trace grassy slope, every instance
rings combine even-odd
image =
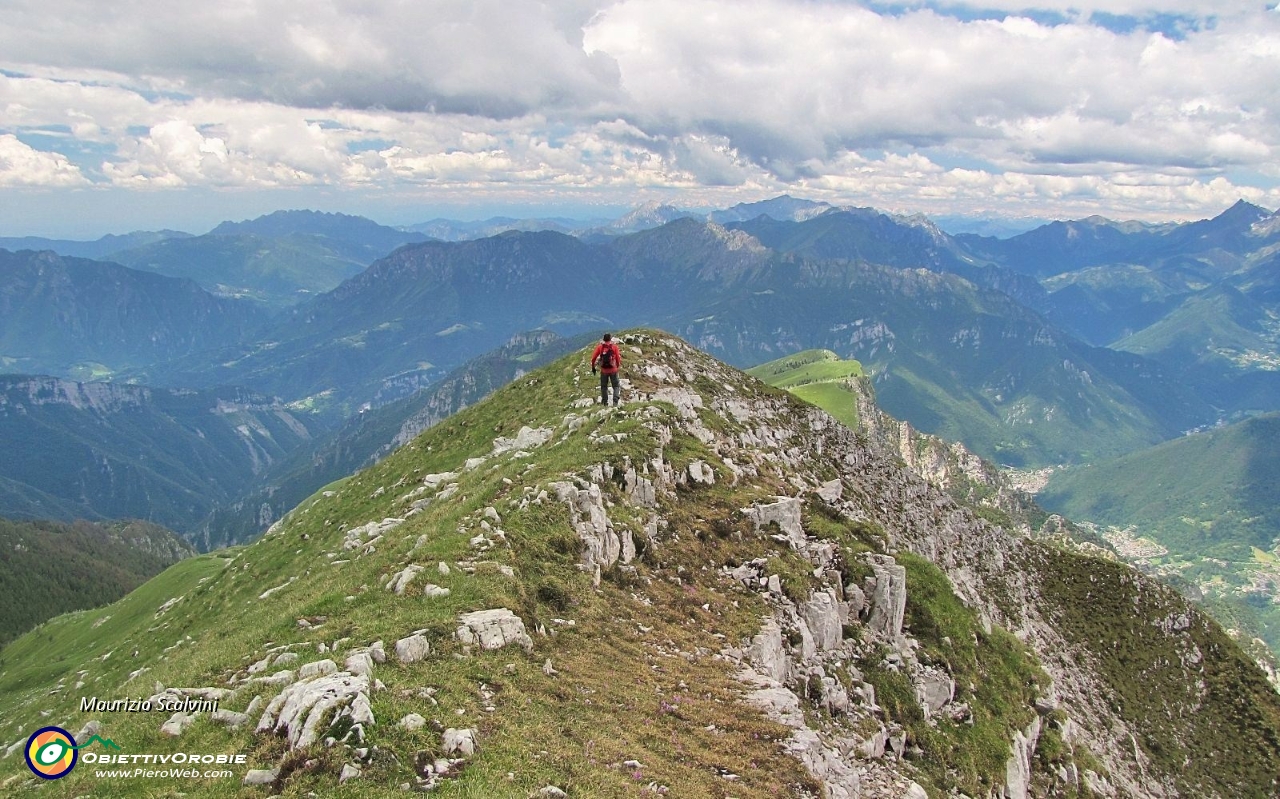
[[[1229,625],[1257,633],[1280,656],[1280,610],[1270,599],[1271,591],[1258,591],[1256,585],[1266,586],[1280,578],[1274,555],[1280,548],[1280,415],[1268,414],[1213,431],[1185,437],[1111,461],[1056,473],[1038,499],[1045,507],[1077,519],[1120,528],[1135,527],[1134,534],[1154,540],[1169,550],[1167,555],[1146,558],[1146,567],[1179,583],[1196,585],[1209,599],[1216,615]]]
[[[856,429],[858,422],[855,394],[843,383],[848,380],[865,376],[861,364],[855,360],[845,360],[829,350],[807,350],[753,367],[746,372],[772,386],[786,389],[796,396],[823,409],[848,427]]]
[[[0,647],[38,624],[58,614],[98,606],[115,601],[179,559],[190,547],[166,529],[143,522],[119,522],[101,525],[82,521],[69,524],[48,521],[22,522],[0,519]],[[138,539],[142,546],[131,545],[131,539]]]
[[[1040,497],[1045,506],[1076,518],[1121,526],[1133,524],[1175,552],[1238,559],[1251,557],[1251,547],[1273,548],[1280,533],[1280,415],[1270,414],[1204,433],[1184,437],[1109,462],[1075,468],[1055,474]]]

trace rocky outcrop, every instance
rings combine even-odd
[[[320,725],[327,715],[341,708],[346,708],[362,694],[367,705],[370,683],[367,675],[355,675],[345,672],[335,672],[309,679],[303,679],[288,686],[269,703],[256,728],[257,733],[272,731],[285,735],[291,749],[305,748],[317,742],[321,731]]]
[[[517,645],[528,651],[532,649],[534,643],[526,631],[523,621],[510,610],[502,608],[464,614],[459,618],[460,624],[455,636],[465,645],[473,645],[487,650],[498,649],[512,644]]]

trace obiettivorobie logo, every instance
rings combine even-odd
[[[121,750],[119,746],[110,740],[94,734],[85,744],[77,745],[72,735],[67,731],[57,726],[49,726],[38,730],[30,736],[25,751],[26,763],[33,773],[46,780],[58,779],[70,773],[78,761],[78,750],[85,748],[96,742],[109,749]]]

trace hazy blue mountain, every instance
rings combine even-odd
[[[0,375],[0,438],[5,452],[23,455],[0,459],[0,516],[33,519],[145,519],[188,534],[210,511],[216,502],[234,500],[273,463],[293,451],[312,436],[306,421],[276,401],[233,388],[201,391],[150,388],[116,383],[80,383],[49,377]]]
[[[767,200],[749,203],[740,203],[727,209],[714,211],[707,216],[708,220],[721,224],[748,221],[764,216],[781,221],[803,221],[827,212],[833,208],[829,203],[793,198],[787,194]]]
[[[584,231],[588,234],[596,233],[610,236],[637,232],[662,226],[677,219],[696,218],[698,214],[658,201],[650,201],[593,231]]]
[[[921,268],[957,274],[978,285],[999,290],[1031,306],[1041,303],[1045,292],[1034,278],[975,257],[925,217],[892,217],[870,208],[856,208],[830,211],[796,223],[768,218],[759,218],[728,226],[748,232],[771,249],[817,258],[844,260],[909,269]]]
[[[510,233],[475,241],[426,243],[402,248],[334,290],[280,317],[262,340],[207,356],[191,357],[139,375],[140,380],[178,386],[242,385],[302,402],[334,423],[370,404],[385,404],[423,389],[469,359],[498,347],[518,331],[544,327],[568,334],[609,325],[603,310],[626,302],[600,250],[569,236],[550,232]]]
[[[367,264],[406,244],[423,242],[429,238],[423,234],[384,226],[363,217],[306,210],[292,210],[275,212],[253,219],[240,222],[222,222],[209,235],[252,235],[276,239],[303,236],[316,237],[329,249],[356,262]]]
[[[189,544],[165,528],[147,522],[131,521],[104,523],[87,522],[19,521],[0,519],[0,616],[0,648],[31,628],[59,614],[99,607],[115,601],[180,559],[196,553]]]
[[[1043,308],[1047,317],[1091,344],[1106,346],[1157,322],[1198,289],[1199,281],[1189,280],[1187,275],[1164,272],[1147,266],[1120,264],[1092,267],[1062,273],[1043,280],[1042,285],[1050,294],[1036,306]]]
[[[110,234],[90,241],[53,239],[38,237],[0,237],[0,248],[12,251],[29,250],[39,251],[48,250],[63,256],[94,259],[108,259],[116,253],[137,247],[149,245],[165,240],[189,237],[191,234],[177,231],[163,230],[161,231],[140,231],[119,235]]]
[[[329,290],[363,270],[368,263],[332,249],[330,239],[312,234],[290,233],[274,239],[255,234],[216,234],[166,241],[117,253],[114,259],[127,266],[144,271],[192,280],[216,295],[257,301],[272,309],[287,307]]]
[[[441,218],[403,227],[408,231],[421,233],[431,238],[446,241],[460,241],[487,237],[510,231],[533,232],[547,230],[564,233],[606,225],[608,220],[595,220],[587,221],[564,218],[543,218],[521,219],[509,217],[492,217],[484,220],[462,221]]]
[[[278,310],[332,289],[401,245],[427,240],[426,235],[383,226],[362,217],[312,211],[281,211],[243,222],[223,222],[208,235],[159,241],[116,253],[114,259],[127,266],[169,276],[189,278],[215,294],[256,300]]]
[[[957,236],[957,240],[973,252],[1026,274],[1041,278],[1098,265],[1111,264],[1142,263],[1152,248],[1158,246],[1177,225],[1157,225],[1135,222],[1116,222],[1097,215],[1082,220],[1056,221],[1008,239],[999,239],[966,235]]]
[[[52,374],[80,378],[109,376],[124,369],[178,357],[245,339],[265,321],[266,315],[255,304],[212,296],[192,281],[161,276],[105,262],[62,257],[50,252],[0,252],[0,371]]]
[[[1003,217],[975,217],[944,214],[933,216],[933,221],[942,229],[952,236],[964,235],[1004,239],[1016,236],[1047,224],[1052,220],[1042,218],[1030,217],[1007,218]]]

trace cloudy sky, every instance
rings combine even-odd
[[[170,227],[202,233],[218,221],[299,206],[363,214],[389,224],[496,213],[605,215],[653,199],[688,207],[724,206],[782,194],[933,215],[1187,219],[1214,215],[1241,197],[1272,209],[1280,207],[1280,15],[1273,0],[1197,0],[878,2],[827,0],[228,0],[206,4],[152,0],[0,0],[0,235],[79,235]]]

